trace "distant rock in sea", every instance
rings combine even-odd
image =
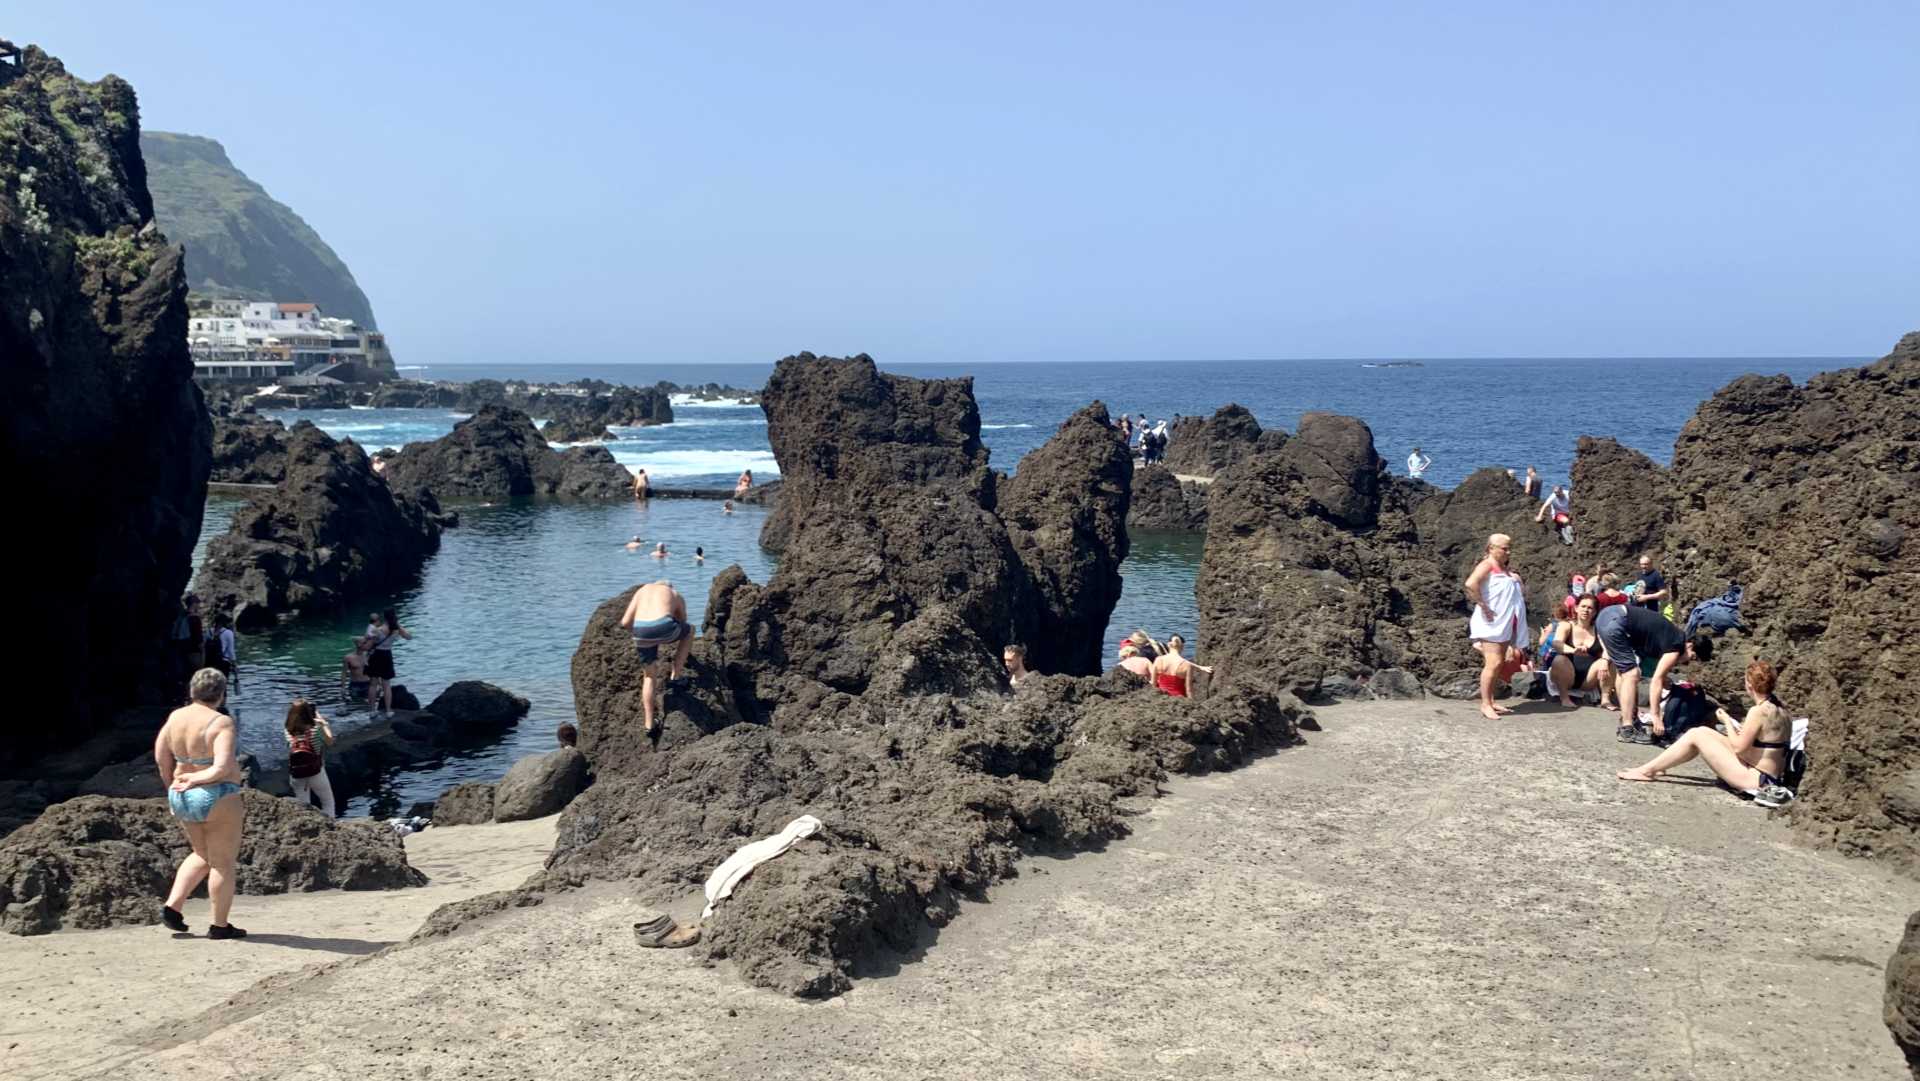
[[[431,442],[410,444],[389,460],[384,475],[398,491],[430,491],[443,499],[500,499],[516,496],[552,496],[600,500],[632,498],[633,476],[601,446],[576,446],[560,452],[553,449],[525,413],[502,405],[487,405],[456,425],[451,433]]]

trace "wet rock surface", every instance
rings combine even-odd
[[[388,462],[384,474],[397,491],[430,491],[442,499],[500,499],[516,496],[554,496],[585,499],[631,499],[632,475],[601,446],[576,446],[563,452],[554,450],[525,413],[505,406],[488,405],[456,425],[451,433],[431,442],[410,444]]]
[[[514,724],[528,712],[530,704],[527,699],[497,686],[482,681],[462,680],[449,685],[426,706],[426,711],[451,723],[468,727],[498,730]]]
[[[186,290],[182,253],[157,231],[139,147],[139,106],[132,88],[117,76],[90,83],[69,76],[59,61],[30,44],[0,71],[0,113],[8,117],[8,134],[0,142],[0,189],[8,193],[0,215],[0,375],[6,380],[0,439],[17,507],[57,510],[57,539],[34,545],[31,572],[19,575],[9,591],[19,610],[35,612],[35,636],[60,646],[36,651],[35,668],[45,687],[34,717],[10,717],[0,729],[0,775],[7,775],[44,753],[86,741],[130,706],[167,700],[175,677],[164,647],[200,528],[210,467],[210,425],[188,356]]]
[[[86,796],[56,805],[0,843],[0,930],[20,934],[159,922],[159,911],[180,860],[190,851],[185,835],[163,801]],[[425,876],[410,866],[398,837],[376,824],[339,824],[293,802],[245,789],[246,821],[237,867],[237,890],[244,895],[332,889],[392,889],[426,884]]]
[[[211,480],[218,483],[275,485],[285,479],[287,461],[286,429],[280,422],[253,414],[244,414],[239,416],[214,418]]]
[[[352,601],[371,595],[389,595],[411,582],[426,558],[439,548],[440,512],[430,493],[397,493],[371,467],[369,459],[352,440],[337,442],[305,420],[287,432],[287,477],[270,493],[255,496],[234,515],[229,532],[210,541],[195,587],[210,613],[227,612],[242,631],[262,628],[285,616],[338,614]]]
[[[549,875],[632,880],[644,897],[667,898],[699,884],[734,849],[813,813],[827,828],[754,872],[707,924],[701,950],[733,960],[751,980],[802,996],[839,993],[863,963],[895,957],[1032,852],[1083,849],[1126,832],[1114,801],[1151,791],[1168,772],[1223,769],[1292,739],[1307,713],[1297,700],[1263,683],[1219,683],[1210,698],[1179,701],[1110,677],[1040,674],[1008,694],[996,653],[1016,638],[1058,666],[1097,672],[1130,490],[1129,460],[1098,404],[1075,416],[1007,482],[986,470],[976,411],[966,381],[924,382],[878,373],[867,358],[782,360],[762,399],[785,482],[778,534],[787,548],[777,573],[762,586],[732,567],[714,580],[687,687],[672,691],[658,742],[640,736],[639,661],[616,622],[628,595],[610,597],[590,618],[572,665],[582,742],[596,780],[564,813]]]

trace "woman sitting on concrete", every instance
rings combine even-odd
[[[1739,722],[1723,709],[1716,712],[1720,722],[1735,730],[1731,738],[1710,727],[1692,727],[1663,752],[1641,767],[1618,772],[1617,778],[1627,781],[1652,781],[1670,769],[1699,756],[1726,785],[1744,793],[1782,785],[1792,730],[1792,719],[1772,695],[1778,678],[1775,668],[1766,661],[1754,660],[1746,667],[1745,691],[1755,704]]]
[[[1599,694],[1604,704],[1609,697],[1611,681],[1602,678],[1607,666],[1598,663],[1604,653],[1593,625],[1598,608],[1597,598],[1587,594],[1575,600],[1573,620],[1559,621],[1549,627],[1553,654],[1548,671],[1551,686],[1558,691],[1562,705],[1570,708],[1576,705],[1569,697],[1572,692]]]

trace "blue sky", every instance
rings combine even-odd
[[[837,3],[649,6],[451,2],[161,5],[96,1],[17,10],[6,33],[42,45],[86,78],[115,71],[138,88],[146,126],[216,137],[238,165],[308,220],[348,260],[405,363],[556,360],[764,362],[793,351],[870,352],[884,362],[1208,358],[1523,356],[1877,356],[1920,321],[1920,100],[1911,75],[1920,6],[1907,2],[1832,5],[1555,3],[841,5]]]

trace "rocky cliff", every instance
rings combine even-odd
[[[1908,920],[1903,938],[1888,963],[1883,1006],[1883,1017],[1896,1043],[1900,1048],[1916,1081],[1920,1081],[1920,912],[1915,912]]]
[[[304,420],[287,432],[285,478],[272,492],[255,497],[234,516],[229,532],[210,541],[195,587],[210,613],[227,612],[241,630],[259,629],[287,616],[338,614],[351,601],[389,596],[412,581],[427,557],[439,548],[440,526],[439,508],[429,493],[395,492],[371,467],[370,458],[352,441],[337,441]]]
[[[523,495],[556,496],[589,499],[630,499],[633,476],[603,447],[572,447],[563,452],[552,449],[526,414],[506,406],[487,405],[456,425],[451,433],[431,442],[410,444],[389,461],[384,474],[397,491],[430,491],[442,499],[499,499]]]
[[[156,230],[139,143],[138,105],[132,87],[113,76],[92,84],[70,77],[58,61],[29,45],[19,66],[0,63],[0,377],[6,381],[2,443],[18,507],[35,509],[29,557],[10,594],[20,611],[34,613],[37,639],[59,646],[36,651],[37,717],[58,716],[58,725],[20,717],[7,722],[0,744],[0,774],[57,744],[83,739],[127,706],[166,694],[163,648],[199,531],[210,464],[210,428],[186,350],[186,286],[181,253]]]
[[[167,236],[186,247],[186,273],[191,288],[216,296],[317,303],[325,314],[350,319],[369,329],[376,325],[370,303],[343,261],[299,215],[278,201],[232,163],[220,143],[200,136],[148,131],[138,137],[147,164],[155,216]]]
[[[285,478],[287,463],[287,434],[283,423],[255,414],[241,414],[213,417],[212,467],[211,481],[230,484],[278,484]]]
[[[1078,849],[1126,831],[1115,800],[1151,790],[1166,772],[1227,768],[1259,750],[1289,742],[1306,713],[1295,699],[1256,681],[1220,686],[1206,700],[1175,700],[1105,676],[1037,675],[1009,694],[997,658],[999,646],[1028,634],[1035,654],[1070,668],[1096,669],[1125,539],[1129,463],[1099,404],[1078,413],[1008,481],[987,469],[970,388],[964,380],[920,381],[879,373],[865,356],[842,360],[805,355],[782,360],[762,399],[792,512],[772,528],[786,545],[778,571],[762,586],[732,567],[715,579],[686,689],[673,691],[657,745],[639,737],[639,662],[616,620],[629,594],[610,597],[589,619],[572,664],[582,741],[597,779],[566,811],[548,874],[530,889],[592,878],[630,879],[645,898],[666,899],[696,884],[736,847],[810,812],[828,828],[755,873],[706,925],[703,951],[734,960],[752,980],[803,996],[838,993],[863,962],[896,956],[958,911],[958,900],[1011,873],[1022,853]]]

